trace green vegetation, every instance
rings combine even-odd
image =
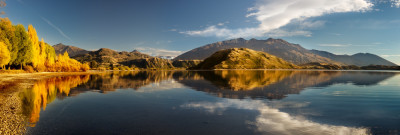
[[[27,69],[29,73],[32,70],[41,72],[45,71],[52,72],[81,71],[85,71],[89,69],[88,64],[83,64],[73,59],[69,58],[68,53],[61,54],[57,56],[53,47],[46,43],[45,43],[43,39],[40,42],[37,34],[36,29],[31,25],[28,26],[28,31],[26,31],[24,26],[20,24],[16,25],[12,25],[12,22],[7,18],[0,18],[0,67],[3,69]]]
[[[173,66],[176,67],[183,68],[185,69],[190,68],[196,66],[203,61],[199,60],[176,60],[172,62]]]
[[[287,62],[282,59],[264,52],[255,51],[250,49],[244,48],[231,48],[233,49],[228,49],[216,52],[195,67],[189,69],[293,69],[297,68],[297,66],[288,62]]]

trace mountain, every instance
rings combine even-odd
[[[132,66],[140,68],[157,68],[162,69],[173,68],[172,63],[170,60],[163,59],[161,58],[153,57],[149,55],[138,52],[140,51],[135,50],[131,52],[128,52],[124,51],[120,52],[106,48],[102,48],[96,51],[92,51],[86,54],[77,55],[73,57],[72,58],[76,59],[81,62],[85,62],[96,63],[97,68],[98,67],[102,67],[109,68],[112,66],[122,65],[127,66]]]
[[[374,54],[366,53],[359,53],[352,55],[336,55],[332,53],[324,51],[316,50],[309,50],[313,53],[317,55],[331,59],[335,61],[340,62],[347,65],[365,66],[372,65],[380,65],[393,66],[397,66],[397,65],[381,57]]]
[[[74,56],[78,55],[85,54],[89,53],[89,51],[73,46],[67,45],[65,45],[61,43],[60,43],[56,45],[53,45],[53,49],[54,48],[57,55],[60,54],[64,54],[62,53],[68,52],[69,56],[73,57]]]
[[[185,69],[196,66],[197,65],[203,61],[200,60],[176,60],[172,62],[173,66],[178,67],[185,68]]]
[[[245,48],[232,48],[230,49],[222,50],[216,52],[199,64],[191,69],[292,69],[297,67],[297,66],[275,56],[266,53]]]
[[[246,40],[242,38],[239,38],[230,40],[218,42],[199,47],[180,55],[173,60],[203,60],[211,55],[216,52],[221,50],[233,48],[247,48],[252,49],[258,51],[262,51],[281,58],[286,61],[296,64],[303,64],[312,62],[327,63],[331,63],[339,65],[342,65],[342,63],[336,62],[328,58],[317,55],[297,44],[293,44],[281,39],[276,39],[270,38],[266,40],[260,40],[254,39]]]

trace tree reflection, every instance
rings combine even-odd
[[[77,87],[80,84],[87,82],[89,79],[89,75],[80,75],[78,76],[69,76],[52,78],[38,81],[34,84],[32,88],[22,91],[19,95],[22,102],[23,112],[29,119],[30,126],[34,127],[36,122],[39,120],[39,115],[41,108],[46,109],[46,105],[54,101],[57,96],[67,96],[70,94],[71,88]]]
[[[320,71],[278,70],[219,70],[217,71],[151,71],[117,72],[107,72],[90,75],[84,75],[57,77],[38,81],[29,89],[22,91],[19,95],[22,105],[23,114],[26,115],[28,120],[32,127],[38,122],[41,109],[45,110],[47,105],[52,102],[57,98],[62,99],[69,96],[75,96],[87,91],[94,91],[102,93],[106,93],[120,89],[130,89],[137,90],[145,86],[151,86],[144,90],[171,89],[177,87],[162,87],[157,85],[153,86],[149,84],[158,83],[167,80],[171,82],[177,82],[184,85],[175,85],[178,86],[187,86],[198,91],[203,91],[219,97],[240,99],[247,98],[256,98],[279,99],[285,98],[289,94],[298,94],[303,90],[310,87],[325,87],[339,83],[352,83],[356,85],[374,85],[397,74],[393,72],[381,72],[377,73],[361,72]]]

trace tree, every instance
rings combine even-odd
[[[35,29],[32,25],[29,25],[28,28],[28,35],[30,42],[31,40],[32,48],[32,63],[33,67],[37,68],[38,65],[40,60],[39,59],[40,50],[39,45],[39,41],[36,30]]]
[[[33,47],[28,35],[28,34],[23,25],[19,24],[13,27],[15,27],[15,36],[17,39],[17,44],[15,45],[20,46],[17,48],[19,48],[17,57],[14,62],[15,65],[20,65],[21,67],[27,64],[32,62],[33,55],[32,52]]]
[[[7,44],[5,44],[2,42],[0,42],[0,68],[1,66],[4,70],[5,69],[4,65],[8,64],[10,60],[10,54],[8,49],[6,45]]]
[[[0,18],[0,30],[1,28],[0,35],[0,41],[6,44],[8,48],[10,55],[10,60],[9,64],[13,64],[13,63],[17,57],[18,51],[18,46],[15,45],[17,41],[14,34],[15,30],[11,22],[8,18]]]

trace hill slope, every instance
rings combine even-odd
[[[90,52],[86,54],[74,56],[73,58],[79,60],[77,61],[86,62],[91,62],[95,61],[100,67],[109,67],[112,65],[118,65],[133,66],[141,68],[158,68],[162,69],[169,68],[173,68],[172,63],[171,61],[164,59],[153,57],[149,55],[141,53],[140,52],[135,50],[131,52],[121,51],[123,52],[117,52],[117,51],[106,48],[102,48],[98,50]]]
[[[69,56],[73,57],[74,56],[78,55],[85,54],[89,53],[89,51],[73,46],[65,45],[61,43],[60,43],[56,45],[53,45],[53,47],[57,55],[60,54],[64,54],[62,53],[68,52]]]
[[[190,69],[289,69],[296,68],[296,65],[290,63],[277,57],[263,52],[255,51],[250,49],[244,48],[232,48],[230,49],[222,50],[215,53],[196,66]]]
[[[296,64],[303,64],[313,62],[327,63],[331,63],[341,65],[341,63],[333,61],[332,60],[315,54],[297,44],[291,44],[284,40],[280,39],[274,39],[270,38],[266,40],[255,40],[257,39],[246,40],[242,38],[237,38],[239,39],[235,39],[224,41],[218,42],[199,47],[178,56],[173,60],[203,60],[211,55],[216,52],[221,50],[233,48],[247,48],[252,49],[258,51],[262,51],[281,58],[289,62]]]
[[[393,66],[397,66],[397,65],[381,57],[374,54],[366,53],[359,53],[352,55],[336,55],[332,53],[324,51],[316,50],[310,50],[311,52],[320,56],[324,57],[343,63],[347,65],[365,66],[372,65],[380,65]]]

